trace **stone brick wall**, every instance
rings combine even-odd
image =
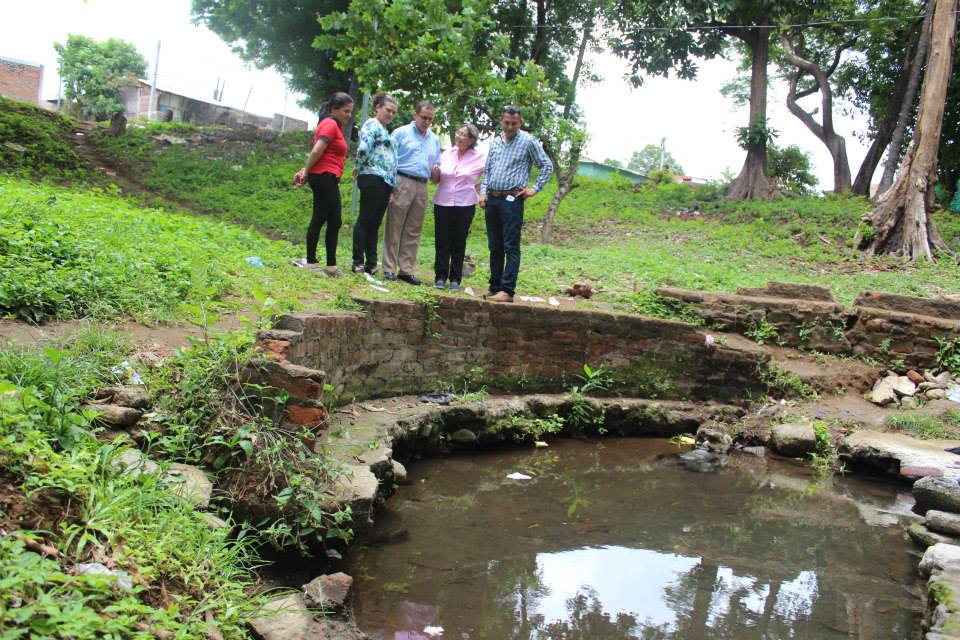
[[[757,388],[756,368],[768,359],[766,355],[707,343],[706,335],[690,324],[588,311],[566,311],[522,305],[501,305],[457,297],[438,297],[436,306],[406,302],[361,300],[366,312],[299,313],[282,316],[273,329],[259,334],[260,349],[278,362],[321,372],[337,394],[365,398],[437,390],[441,381],[480,377],[490,387],[530,391],[559,391],[570,387],[585,365],[610,369],[616,382],[615,392],[638,397],[745,400],[747,389]]]
[[[930,368],[936,366],[937,339],[948,340],[960,338],[960,301],[954,297],[926,298],[871,292],[862,293],[849,308],[835,302],[826,288],[782,283],[770,283],[763,289],[739,289],[735,295],[668,288],[657,290],[659,295],[680,301],[712,326],[749,335],[764,326],[775,332],[769,340],[786,346],[834,354],[866,356],[882,362],[902,360],[907,367]]]
[[[0,58],[0,95],[32,104],[39,105],[43,71],[42,65],[35,65],[17,60]]]

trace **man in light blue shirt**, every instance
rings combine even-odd
[[[388,208],[385,228],[383,252],[383,269],[386,280],[396,278],[412,285],[420,285],[421,281],[415,275],[416,259],[427,202],[427,181],[439,179],[440,139],[431,130],[435,109],[430,103],[422,102],[416,105],[414,121],[396,129],[392,135],[397,148],[397,184]]]

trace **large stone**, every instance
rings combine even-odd
[[[146,409],[149,405],[149,395],[144,385],[125,385],[117,387],[106,387],[99,390],[96,395],[98,402],[108,403],[136,409]]]
[[[912,523],[907,529],[907,533],[913,541],[921,547],[928,548],[938,543],[951,544],[956,544],[957,541],[952,537],[931,530],[923,524],[919,523]]]
[[[868,396],[868,400],[873,403],[881,406],[892,403],[897,402],[897,395],[891,382],[886,378],[882,378],[876,382]]]
[[[339,572],[332,574],[319,576],[303,586],[304,596],[308,605],[326,612],[343,612],[347,608],[352,592],[353,578],[345,573]]]
[[[927,592],[928,596],[926,610],[924,616],[924,627],[930,630],[925,636],[925,640],[957,640],[960,636],[960,578],[960,567],[957,563],[953,562],[940,569],[933,572],[928,583]]]
[[[927,511],[925,518],[925,523],[928,528],[934,531],[945,534],[955,536],[960,536],[960,515],[931,509]]]
[[[696,442],[708,450],[720,453],[727,453],[732,446],[733,442],[732,437],[725,431],[719,427],[711,426],[701,426],[697,432]]]
[[[926,576],[930,575],[934,570],[941,570],[945,567],[953,563],[960,562],[960,546],[944,543],[939,543],[931,546],[926,549],[919,565],[918,569],[921,575]]]
[[[777,424],[772,426],[772,444],[774,449],[782,455],[789,457],[804,457],[815,451],[815,431],[812,423],[808,422],[796,423]]]
[[[895,392],[900,396],[904,396],[911,397],[915,395],[917,388],[916,384],[906,376],[889,376],[885,379],[890,382]]]
[[[960,478],[960,467],[953,466],[958,457],[943,450],[948,447],[957,445],[957,441],[933,440],[921,440],[902,433],[880,432],[863,429],[846,436],[839,444],[841,456],[853,465],[870,468],[889,476],[907,480],[920,476],[927,476],[941,474],[945,478],[955,481]]]
[[[364,634],[351,623],[325,618],[317,618],[307,607],[304,597],[298,593],[270,601],[261,610],[263,615],[251,621],[250,626],[256,638],[260,640],[369,640],[368,636]]]
[[[110,404],[89,403],[82,406],[84,410],[96,412],[95,423],[99,424],[108,428],[120,428],[125,429],[136,425],[142,415],[140,410],[128,407]]]
[[[367,465],[348,465],[344,476],[339,480],[335,489],[335,494],[340,501],[350,506],[353,518],[352,523],[354,528],[359,530],[372,524],[373,506],[379,492],[379,480]]]
[[[122,451],[111,460],[110,465],[122,473],[138,477],[142,474],[153,474],[159,472],[159,465],[153,461],[145,457],[139,450],[130,448]]]
[[[213,484],[202,469],[190,465],[174,463],[170,465],[164,479],[165,483],[171,486],[173,492],[200,509],[205,509],[209,506],[209,502],[212,494]]]
[[[835,302],[830,289],[821,286],[797,283],[790,283],[771,281],[762,288],[753,288],[741,287],[736,290],[737,295],[756,297],[773,297],[790,299],[813,300],[828,302]]]
[[[916,502],[915,509],[918,513],[923,514],[930,510],[944,511],[954,513],[960,513],[960,485],[957,484],[956,480],[940,476],[929,476],[919,479],[913,486],[913,492]]]
[[[473,431],[463,428],[452,433],[450,437],[451,442],[462,444],[474,444],[477,440],[477,436]]]

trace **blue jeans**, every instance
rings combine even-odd
[[[502,291],[511,295],[515,293],[520,264],[521,248],[521,231],[523,223],[524,201],[519,198],[509,203],[505,198],[489,197],[485,209],[485,216],[490,256],[490,280],[489,289],[491,293]]]

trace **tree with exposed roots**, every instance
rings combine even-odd
[[[935,0],[936,4],[930,33],[919,115],[914,133],[894,184],[878,198],[875,209],[863,218],[872,228],[873,233],[864,237],[860,247],[874,254],[884,253],[906,257],[912,260],[926,259],[933,260],[935,253],[952,254],[938,232],[931,216],[933,189],[937,179],[937,155],[943,120],[947,90],[951,74],[955,42],[958,0]]]

